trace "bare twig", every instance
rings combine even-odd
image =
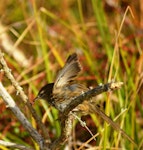
[[[86,92],[85,92],[82,94],[74,98],[73,99],[70,104],[66,107],[63,113],[65,116],[69,114],[70,111],[74,109],[77,105],[81,104],[84,100],[90,100],[91,98],[96,96],[104,92],[111,91],[116,90],[114,89],[119,89],[123,84],[123,82],[111,82],[109,83],[97,86],[96,88],[89,90]]]
[[[104,127],[101,131],[100,129],[100,132],[98,132],[92,137],[90,139],[83,143],[82,144],[78,149],[79,150],[81,150],[89,143],[95,138],[101,134],[99,133],[103,133],[105,130],[105,129]],[[114,118],[114,122],[115,121],[123,114],[128,110],[126,109],[124,109],[121,113]],[[106,125],[109,126],[111,124]]]
[[[82,121],[80,117],[78,117],[74,112],[73,114],[71,110],[70,114],[74,116],[74,118],[78,120],[79,121],[81,126],[85,128],[90,134],[93,138],[94,136],[92,132],[87,126],[85,121]],[[96,138],[93,139],[96,141]]]
[[[61,128],[62,130],[61,135],[55,142],[51,144],[51,148],[54,149],[52,150],[59,149],[60,145],[64,143],[67,139],[69,136],[70,127],[69,122],[72,121],[72,118],[68,118],[72,115],[69,115],[72,110],[77,106],[83,102],[85,100],[90,100],[91,98],[96,96],[104,92],[111,91],[116,90],[114,89],[118,89],[124,84],[121,82],[110,82],[112,83],[103,84],[105,85],[100,85],[95,88],[88,91],[74,98],[73,99],[70,104],[66,107],[62,114],[60,120],[61,118]],[[105,121],[107,121],[106,119]]]
[[[121,87],[123,84],[123,82],[111,82],[106,84],[98,86],[97,87],[86,92],[77,97],[75,97],[64,111],[64,115],[65,115],[76,107],[74,106],[81,103],[85,100],[90,100],[91,98],[104,92],[111,91],[121,88]],[[131,142],[136,145],[136,144],[133,139],[126,134],[119,126],[118,124],[113,121],[103,112],[98,108],[99,107],[95,105],[91,105],[93,104],[89,102],[88,104],[92,111],[93,112],[97,113],[100,117],[101,117],[108,123],[116,130],[118,131],[123,135]]]
[[[32,127],[30,123],[24,115],[17,106],[13,99],[12,98],[3,86],[1,82],[0,85],[0,96],[2,97],[6,104],[7,104],[8,108],[10,108],[19,121],[21,122],[24,127],[30,134],[35,141],[39,144],[42,149],[43,147],[44,141],[41,135]]]
[[[61,136],[51,144],[50,149],[52,150],[56,150],[60,149],[60,146],[65,144],[65,143],[68,139],[68,138],[71,134],[72,126],[73,116],[71,115],[67,115],[69,116],[63,116],[60,118],[61,124]]]
[[[5,142],[7,141],[0,140],[0,145],[1,145],[12,148],[17,148],[21,150],[35,150],[33,148],[27,147],[23,145],[18,144],[10,142]]]
[[[4,55],[1,51],[0,49],[0,62],[7,77],[12,83],[12,84],[15,88],[17,91],[17,92],[20,96],[23,101],[27,106],[31,112],[33,117],[34,117],[38,125],[42,131],[42,133],[45,139],[46,139],[45,141],[46,143],[50,143],[50,140],[48,132],[46,128],[42,122],[41,121],[39,117],[36,113],[28,99],[28,98],[25,94],[23,90],[16,81],[12,74],[11,75],[11,71],[8,67],[3,57],[3,55]]]

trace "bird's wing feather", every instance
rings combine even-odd
[[[64,67],[62,69],[57,76],[56,81],[55,79],[54,90],[58,88],[62,87],[68,84],[74,80],[77,76],[81,70],[81,66],[80,64],[76,53],[73,53],[73,54],[69,56],[66,62]]]

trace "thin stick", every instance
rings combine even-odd
[[[70,111],[72,111],[76,106],[80,104],[85,100],[90,100],[91,98],[96,96],[104,92],[111,91],[121,88],[121,87],[123,84],[123,82],[111,82],[109,83],[97,86],[96,88],[89,90],[86,92],[85,92],[82,94],[74,98],[73,99],[70,104],[66,107],[63,113],[64,115],[68,115]]]
[[[0,145],[1,145],[12,148],[17,148],[21,150],[35,150],[33,148],[24,146],[24,145],[17,144],[12,142],[5,142],[7,141],[0,140]]]
[[[105,85],[100,85],[95,88],[88,91],[74,98],[73,99],[69,105],[65,108],[63,112],[61,112],[61,118],[60,116],[61,126],[61,131],[62,129],[61,135],[57,140],[52,143],[50,147],[51,147],[52,150],[58,149],[61,145],[62,143],[63,145],[65,141],[66,141],[69,136],[70,127],[71,127],[69,123],[70,122],[72,121],[72,118],[68,118],[72,115],[69,115],[72,110],[77,106],[83,102],[85,100],[90,100],[91,98],[104,92],[111,91],[116,90],[114,89],[118,89],[124,84],[121,82],[110,82],[112,83],[103,84]]]
[[[21,123],[25,129],[29,132],[33,139],[38,143],[41,148],[43,148],[44,140],[40,134],[35,130],[25,116],[21,111],[18,106],[17,106],[15,102],[3,86],[1,82],[0,84],[0,95],[3,99],[4,101],[7,105],[7,107],[11,109],[11,110],[17,118]]]
[[[46,143],[50,143],[51,142],[49,136],[48,132],[46,128],[42,122],[41,121],[39,117],[36,113],[28,99],[27,95],[24,92],[22,87],[20,87],[20,86],[16,80],[15,79],[11,72],[11,71],[7,65],[3,57],[4,54],[3,54],[1,50],[0,51],[0,62],[7,77],[11,82],[13,86],[14,86],[17,91],[17,95],[18,93],[25,104],[26,104],[30,111],[31,111],[32,115],[36,121],[39,127],[42,131],[42,134],[46,140],[45,141]]]

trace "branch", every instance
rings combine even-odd
[[[73,110],[73,109],[84,101],[86,100],[90,100],[91,98],[96,96],[104,92],[111,91],[121,88],[121,87],[123,84],[123,82],[111,82],[109,83],[97,86],[96,88],[88,90],[89,91],[85,92],[82,94],[74,98],[73,99],[70,104],[66,107],[63,113],[65,116],[69,114],[69,112]]]
[[[61,136],[52,143],[51,142],[50,149],[52,150],[56,150],[60,149],[60,146],[65,144],[65,143],[68,139],[71,134],[72,126],[73,116],[72,115],[64,116],[65,115],[61,116],[60,120],[61,124]]]
[[[7,141],[0,140],[0,145],[1,145],[12,148],[17,148],[21,150],[35,150],[33,148],[27,147],[23,145],[18,144],[10,142],[5,142]]]
[[[65,109],[63,114],[66,115],[78,105],[82,103],[85,100],[90,100],[91,98],[96,96],[104,92],[111,91],[121,88],[121,87],[123,84],[123,82],[112,82],[102,85],[96,87],[96,88],[89,90],[86,92],[77,97],[74,98],[71,102]],[[92,111],[92,112],[96,113],[101,117],[108,123],[117,131],[118,131],[123,135],[131,142],[136,145],[136,144],[133,139],[126,134],[119,126],[118,124],[113,121],[103,112],[97,107],[99,106],[93,105],[93,104],[89,102],[88,104]]]
[[[29,132],[33,139],[38,143],[41,148],[43,148],[44,142],[44,140],[40,134],[32,127],[30,123],[25,116],[20,110],[18,106],[17,106],[15,102],[3,86],[1,82],[0,84],[0,95],[3,99],[4,101],[14,114],[21,123],[25,129]]]
[[[69,104],[61,114],[63,115],[60,116],[61,126],[61,131],[62,129],[61,135],[58,139],[51,144],[50,148],[53,150],[54,150],[58,149],[61,145],[61,144],[65,144],[64,143],[68,138],[70,134],[71,128],[71,124],[73,123],[71,123],[73,119],[71,115],[70,116],[70,111],[71,111],[85,100],[90,100],[91,98],[96,96],[104,92],[111,91],[116,90],[114,89],[118,89],[124,84],[121,82],[110,82],[112,83],[103,84],[105,85],[100,85],[93,89],[89,90],[86,92],[72,99],[71,103]],[[105,121],[107,121],[106,119]]]
[[[46,140],[46,141],[44,142],[49,143],[51,142],[49,136],[48,131],[44,125],[41,121],[39,117],[39,115],[38,117],[35,111],[31,105],[31,104],[28,99],[28,98],[24,92],[22,87],[20,87],[20,86],[11,73],[11,71],[8,67],[3,57],[4,54],[3,54],[1,50],[0,51],[0,62],[7,77],[11,82],[13,86],[14,86],[17,91],[17,92],[20,96],[23,101],[27,106],[31,112],[32,114],[32,115],[36,121],[38,125],[42,131],[42,134]]]

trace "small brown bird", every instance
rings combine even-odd
[[[56,78],[55,83],[51,83],[46,85],[43,87],[42,87],[34,101],[38,99],[43,99],[47,101],[50,104],[55,107],[60,111],[62,112],[71,101],[72,99],[73,98],[90,89],[87,88],[83,85],[77,83],[76,80],[75,80],[78,75],[82,69],[80,64],[76,53],[73,53],[73,54],[69,56],[64,66],[59,73]],[[88,114],[90,109],[89,109],[87,100],[86,102],[85,100],[83,103],[78,105],[74,111],[79,111],[83,113],[81,114]]]
[[[89,89],[83,85],[77,83],[75,79],[76,79],[81,70],[81,66],[77,57],[77,55],[78,54],[74,53],[73,54],[69,56],[64,66],[59,73],[56,78],[55,83],[51,83],[46,85],[43,87],[42,87],[34,101],[39,99],[43,99],[47,101],[50,104],[55,107],[61,112],[63,112],[66,107],[67,107],[74,97],[78,96],[84,92],[88,91]],[[135,144],[134,140],[127,135],[120,127],[117,123],[113,122],[105,113],[101,111],[95,102],[95,98],[91,98],[93,99],[86,101],[86,100],[81,104],[80,104],[75,108],[73,109],[74,113],[75,111],[80,113],[82,115],[86,115],[90,113],[96,113],[100,116],[107,122],[116,130],[121,132],[128,140]],[[119,82],[119,88],[122,84],[122,82]]]

